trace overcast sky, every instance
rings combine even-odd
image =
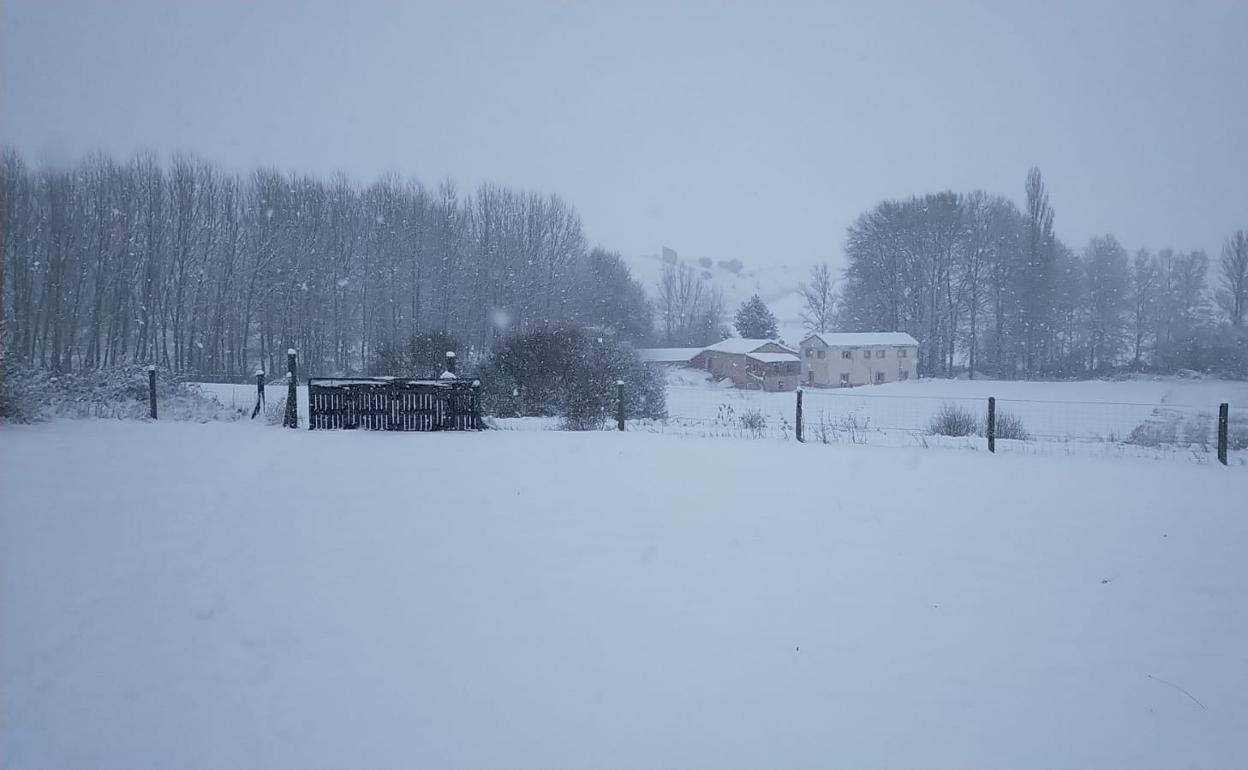
[[[33,158],[61,163],[100,148],[124,156],[138,149],[189,150],[241,170],[260,164],[320,173],[342,170],[363,181],[392,170],[432,183],[447,175],[467,186],[484,180],[561,194],[579,209],[591,241],[637,256],[669,245],[688,257],[742,258],[748,264],[840,262],[846,225],[882,198],[932,191],[982,188],[1021,200],[1026,169],[1037,164],[1047,177],[1059,235],[1080,249],[1091,235],[1110,231],[1128,246],[1219,249],[1224,236],[1248,223],[1248,2],[982,2],[882,3],[474,2],[190,0],[3,0],[0,4],[0,138]]]

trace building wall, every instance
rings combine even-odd
[[[695,358],[693,363],[697,367],[708,371],[716,378],[729,378],[739,386],[746,380],[746,366],[744,354],[738,354],[708,351],[704,351]]]
[[[770,372],[764,375],[764,384],[763,389],[767,391],[795,391],[798,384],[798,375],[783,375]]]
[[[827,347],[816,339],[801,345],[800,354],[802,361],[802,383],[818,386],[833,387],[845,385],[856,386],[909,379],[917,379],[917,346],[841,346]],[[847,375],[847,382],[842,382],[842,375]],[[822,359],[818,355],[821,350],[824,354]],[[882,375],[882,379],[877,380],[877,375]]]
[[[745,388],[758,388],[757,381],[747,375],[746,354],[725,353],[707,350],[700,353],[691,362],[694,367],[709,371],[715,378],[730,378],[736,387]],[[752,352],[769,352],[780,353],[791,352],[778,344],[769,343]],[[776,389],[794,389],[796,384],[789,388],[780,387],[781,383],[777,382]],[[790,376],[787,380],[792,381]]]
[[[796,389],[800,376],[800,363],[796,361],[783,363],[763,363],[747,359],[747,373],[753,372],[753,375],[748,377],[748,383],[745,387],[773,392],[780,391],[792,391]],[[789,372],[783,371],[790,367],[796,371]]]

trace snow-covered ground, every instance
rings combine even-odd
[[[955,404],[985,420],[988,396],[996,397],[998,413],[1018,417],[1031,440],[999,442],[999,451],[1163,455],[1205,459],[1213,447],[1215,418],[1219,403],[1229,402],[1236,431],[1248,431],[1248,383],[1212,379],[1140,378],[1114,381],[1041,382],[927,379],[848,389],[807,388],[804,393],[804,420],[808,441],[820,434],[834,441],[900,446],[928,445],[940,443],[981,448],[984,439],[938,439],[928,434],[933,417],[948,404]],[[663,430],[719,435],[751,434],[741,426],[746,415],[757,413],[767,423],[761,434],[774,437],[792,436],[796,394],[737,390],[709,380],[704,372],[679,368],[668,372],[667,406],[670,419]]]
[[[1231,403],[1232,436],[1248,437],[1248,382],[1142,377],[1113,381],[1043,382],[927,379],[848,389],[807,388],[804,393],[804,420],[806,441],[901,447],[987,448],[983,437],[954,438],[930,435],[932,417],[949,403],[985,419],[988,396],[996,397],[998,413],[1017,416],[1028,435],[1027,441],[998,440],[998,453],[1088,455],[1210,462],[1216,450],[1215,419],[1219,403]],[[738,390],[725,382],[715,383],[699,370],[673,369],[667,371],[667,421],[633,421],[632,430],[710,437],[793,439],[796,394]],[[255,401],[255,385],[203,384],[198,386],[226,405],[249,413]],[[515,430],[548,430],[558,427],[558,419],[525,418],[497,420],[497,426]],[[275,410],[287,392],[285,385],[275,384],[265,389],[269,410]],[[307,389],[298,387],[301,425],[307,425]],[[1240,467],[1248,463],[1248,451],[1231,449],[1231,463]]]
[[[366,768],[802,767],[1149,768],[1248,766],[1248,613],[1243,612],[1248,573],[1244,472],[1218,466],[785,443],[712,440],[636,433],[405,434],[291,431],[250,423],[134,423],[88,420],[0,428],[0,762],[6,768]]]

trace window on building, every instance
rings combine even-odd
[[[844,350],[842,353],[842,358],[847,360],[852,358],[852,351],[848,350]]]
[[[898,350],[898,358],[907,358],[909,352],[903,348]]]
[[[863,353],[863,358],[866,359],[870,359],[871,357],[871,351],[869,350],[864,350]]]
[[[808,348],[806,351],[806,357],[811,359],[814,355],[814,350]]]
[[[849,374],[840,374],[840,384],[843,386],[848,386],[849,382]]]
[[[884,372],[875,372],[875,384],[883,384],[885,380],[885,376]]]
[[[825,351],[821,350],[820,350],[817,357],[820,359],[824,359],[825,357]]]
[[[877,350],[876,353],[876,357],[877,359],[881,359],[885,358],[885,355],[886,351],[884,350]]]

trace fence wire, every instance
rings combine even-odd
[[[1184,459],[1199,462],[1213,462],[1217,448],[1218,403],[1205,405],[1005,398],[996,398],[996,449],[997,453],[1089,455]],[[807,444],[851,444],[890,447],[952,447],[986,451],[987,397],[952,397],[872,393],[865,389],[810,389],[803,390],[803,438]],[[627,430],[705,437],[794,440],[797,434],[796,393],[773,393],[722,387],[667,386],[667,416],[663,419],[627,419]],[[1231,465],[1248,466],[1248,406],[1230,406],[1228,423],[1229,453]],[[249,407],[255,402],[255,385],[201,385],[228,406]],[[491,426],[508,430],[553,430],[561,428],[561,420],[551,417],[489,419]],[[286,385],[280,380],[265,385],[270,408],[286,396]],[[306,388],[299,386],[300,412],[306,412]],[[604,420],[603,429],[614,428],[614,420]]]
[[[1216,452],[1218,404],[1200,406],[1147,403],[996,398],[995,417],[996,451],[1036,454],[1102,454],[1118,456],[1182,457],[1206,461]],[[808,443],[838,443],[889,446],[948,446],[975,449],[987,449],[988,400],[984,398],[876,394],[857,389],[806,389],[803,394],[803,438]],[[796,437],[796,394],[672,385],[667,388],[667,420],[629,420],[630,429],[713,437],[792,439]],[[1230,407],[1229,446],[1240,465],[1248,462],[1248,407]]]

